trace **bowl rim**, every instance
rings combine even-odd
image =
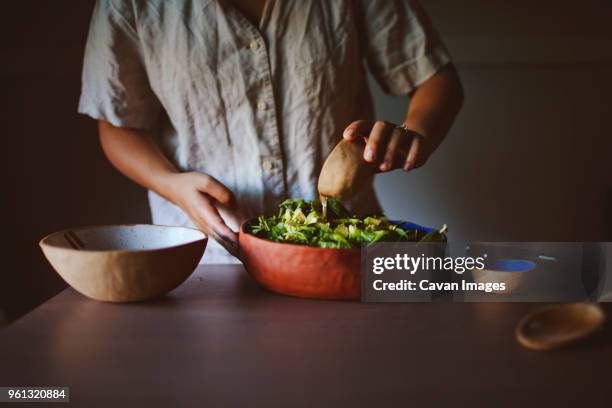
[[[101,224],[81,226],[72,228],[67,228],[50,233],[41,238],[38,243],[41,248],[51,248],[68,251],[76,251],[84,253],[111,254],[138,253],[154,252],[184,247],[199,242],[208,241],[208,235],[196,228],[184,226],[174,226],[159,224],[133,223],[122,223],[120,224]],[[175,229],[182,229],[196,231],[201,234],[201,238],[176,245],[164,246],[153,248],[113,249],[108,250],[83,248],[85,249],[78,249],[55,245],[46,242],[50,237],[68,232],[68,231],[91,230],[113,227],[141,227],[139,226],[150,227],[159,227]]]

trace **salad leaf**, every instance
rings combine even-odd
[[[446,227],[434,233],[427,234],[417,229],[406,230],[392,224],[383,215],[356,216],[351,214],[337,199],[327,198],[327,214],[323,214],[323,207],[319,200],[307,201],[301,198],[284,200],[279,206],[278,214],[270,217],[260,216],[257,223],[251,227],[251,232],[260,237],[273,241],[307,245],[326,248],[353,248],[365,243],[387,242],[446,241],[445,233]]]

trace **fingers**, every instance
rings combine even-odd
[[[197,174],[199,178],[197,185],[198,190],[209,195],[211,197],[218,202],[231,208],[236,207],[236,202],[232,192],[226,187],[221,183],[213,177],[209,175],[200,173],[201,174]]]
[[[194,220],[203,231],[208,234],[225,247],[229,252],[233,254],[237,253],[238,243],[238,234],[230,229],[225,223],[215,206],[212,203],[209,198],[204,195],[200,195],[196,208],[196,214],[194,214]]]
[[[383,121],[376,121],[373,126],[367,139],[366,146],[364,153],[364,160],[371,163],[375,162],[380,157],[383,155],[386,148],[387,142],[394,125]]]
[[[422,138],[416,135],[412,137],[411,145],[403,167],[403,171],[408,171],[414,169],[419,158],[421,148]]]
[[[393,169],[395,164],[398,160],[398,156],[401,152],[401,147],[408,144],[408,136],[406,132],[397,127],[392,130],[383,160],[379,167],[380,171],[383,172],[389,171]],[[404,153],[405,156],[405,150]]]
[[[398,166],[408,170],[418,167],[417,162],[421,146],[421,140],[413,142],[412,139],[419,139],[399,129],[392,123],[381,121],[374,122],[365,120],[359,120],[353,122],[346,127],[343,134],[343,138],[350,141],[354,141],[361,137],[366,138],[366,145],[363,158],[367,162],[371,163],[380,162],[378,167],[381,172],[390,171]],[[406,157],[409,150],[413,153],[410,157]]]
[[[359,120],[353,122],[346,127],[343,133],[343,138],[347,140],[352,141],[356,140],[360,137],[366,137],[372,129],[373,123],[372,121],[363,120]]]

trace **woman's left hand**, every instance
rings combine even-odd
[[[352,141],[362,137],[366,140],[366,146],[364,153],[364,160],[371,163],[377,163],[380,171],[385,172],[400,168],[406,172],[424,165],[431,153],[428,148],[426,139],[421,134],[386,121],[376,121],[358,120],[347,126],[343,133],[343,138]]]

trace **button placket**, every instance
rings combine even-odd
[[[253,80],[258,82],[257,88],[258,94],[254,99],[255,117],[255,125],[258,130],[258,144],[263,188],[262,203],[265,207],[275,206],[286,194],[286,187],[280,140],[272,81],[271,67],[267,48],[262,34],[248,21],[239,14],[239,19],[244,22],[242,27],[246,27],[251,39],[246,45],[250,55],[249,62],[244,64],[260,74],[253,77]]]
[[[283,165],[282,164],[282,159],[279,155],[276,155],[272,156],[264,156],[261,161],[261,166],[264,171],[269,172],[275,172],[282,169]]]
[[[286,190],[284,168],[282,157],[280,141],[277,125],[276,114],[273,103],[274,103],[273,92],[271,81],[266,81],[264,86],[262,87],[261,96],[270,101],[270,105],[267,105],[265,111],[260,111],[262,120],[264,120],[263,129],[266,136],[260,145],[260,153],[262,158],[263,180],[266,191],[264,193],[264,202],[266,207],[274,206],[286,196]]]
[[[267,158],[264,158],[262,162],[262,166],[263,170],[268,171],[272,170],[274,167],[274,165],[271,159]]]
[[[258,40],[255,39],[250,42],[249,47],[252,52],[256,53],[260,51],[262,47],[261,46],[261,42]]]
[[[260,111],[265,111],[267,108],[267,103],[265,101],[261,100],[258,102],[257,103],[257,110]]]

